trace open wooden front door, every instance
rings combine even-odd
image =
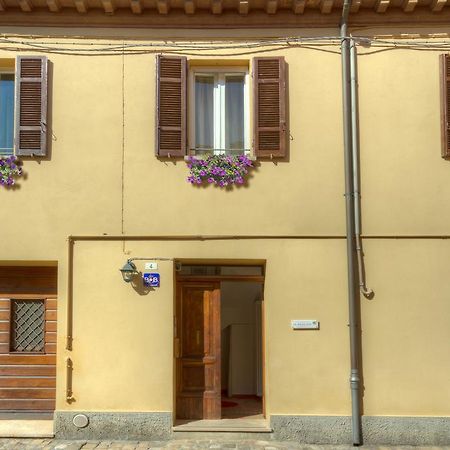
[[[220,320],[220,283],[177,282],[175,351],[176,361],[176,419],[221,419],[221,361],[220,354],[221,348],[220,337],[221,333]]]

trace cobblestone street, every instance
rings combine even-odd
[[[340,445],[310,445],[300,444],[293,442],[285,442],[254,440],[216,440],[206,439],[194,440],[148,441],[73,441],[50,439],[0,439],[0,449],[23,450],[98,450],[105,449],[138,450],[177,449],[184,450],[217,449],[256,450],[350,450],[356,448],[352,446]],[[359,448],[371,450],[450,450],[450,447],[428,447],[398,446],[362,446]]]

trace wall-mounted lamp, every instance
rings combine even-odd
[[[130,260],[128,260],[125,264],[120,270],[124,281],[128,283],[132,281],[133,277],[139,273],[137,270],[136,265]]]

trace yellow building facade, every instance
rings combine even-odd
[[[260,407],[249,430],[228,422],[235,432],[257,431],[267,437],[317,443],[351,443],[350,362],[346,238],[341,42],[339,34],[340,5],[334,5],[329,19],[324,5],[314,18],[325,26],[302,25],[303,15],[297,12],[283,24],[284,10],[268,14],[267,27],[236,12],[237,28],[213,23],[209,30],[192,25],[187,11],[183,30],[168,11],[168,24],[133,27],[146,13],[124,16],[123,26],[115,28],[121,14],[105,15],[106,11],[91,9],[76,22],[66,13],[72,27],[63,29],[66,5],[62,5],[60,28],[52,10],[41,14],[39,4],[30,12],[6,6],[0,53],[0,73],[16,73],[21,58],[47,57],[48,67],[46,155],[18,156],[24,173],[12,187],[1,186],[2,229],[0,291],[4,306],[0,386],[3,411],[48,411],[53,414],[57,438],[169,438],[191,426],[201,432],[209,416],[204,402],[203,417],[187,413],[177,418],[181,387],[205,394],[209,371],[201,366],[200,381],[177,361],[183,357],[179,340],[206,348],[207,326],[211,342],[221,339],[222,371],[219,390],[229,389],[225,403],[222,396],[219,428],[234,417],[228,413],[241,398],[257,397]],[[450,207],[449,161],[442,158],[440,57],[450,45],[448,26],[404,17],[407,13],[394,6],[393,16],[401,18],[391,26],[380,23],[357,27],[360,12],[350,16],[350,32],[357,50],[362,240],[366,281],[375,294],[358,296],[359,314],[362,438],[365,443],[450,445],[450,283],[448,275]],[[235,73],[236,66],[245,73],[245,132],[253,166],[245,185],[221,187],[212,184],[192,185],[186,181],[189,171],[184,157],[157,156],[158,97],[156,55],[186,57],[187,148],[195,147],[189,130],[195,127],[195,74]],[[286,72],[286,157],[255,156],[255,57],[282,58]],[[252,291],[252,327],[214,330],[204,321],[200,331],[179,335],[195,318],[180,298],[183,284],[219,294],[222,318]],[[43,347],[29,352],[14,347],[16,302],[44,301]],[[21,377],[51,377],[57,384],[21,385],[23,398],[16,397],[14,379],[20,376],[6,367],[33,367]],[[243,348],[249,341],[252,361],[251,388],[243,387],[245,357],[223,348],[226,338]],[[130,259],[139,272],[126,284],[119,270]],[[159,273],[159,287],[144,287],[143,273]],[[243,326],[245,310],[238,310],[230,324]],[[56,363],[56,371],[45,374],[37,368]],[[207,316],[205,294],[200,314]],[[229,309],[223,310],[226,294],[230,298]],[[165,21],[162,11],[151,21]],[[45,270],[57,275],[57,286]],[[57,308],[44,303],[57,298]],[[38,14],[32,24],[29,14]]]

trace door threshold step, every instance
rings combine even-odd
[[[173,431],[171,434],[171,440],[203,440],[203,439],[216,441],[217,440],[232,440],[230,441],[239,440],[248,440],[267,441],[273,439],[273,434],[265,430],[264,432],[248,431],[249,430],[241,431],[227,431],[223,430],[215,431],[207,430],[209,431],[195,431]]]
[[[0,433],[0,439],[52,439],[56,436],[52,433],[28,433],[16,432],[13,432],[9,433]]]
[[[53,420],[14,420],[2,419],[0,422],[0,438],[54,438],[53,427]]]
[[[227,432],[250,433],[272,433],[273,429],[265,427],[209,427],[195,426],[187,427],[183,426],[176,426],[171,429],[175,432]]]
[[[265,420],[255,420],[223,419],[221,420],[199,420],[175,425],[172,429],[175,432],[212,432],[257,433],[271,433],[273,431]]]

